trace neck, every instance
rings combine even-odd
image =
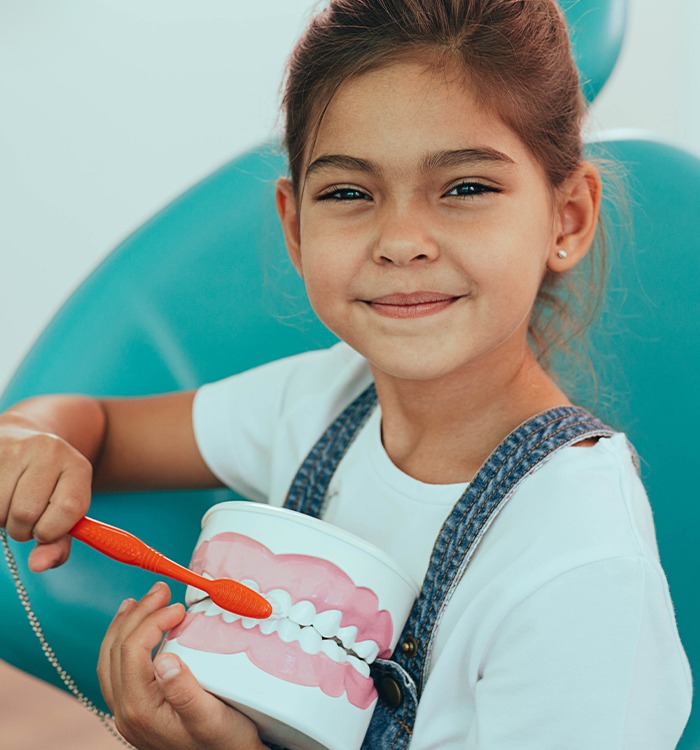
[[[410,381],[398,379],[373,368],[378,397],[382,410],[382,437],[385,449],[393,462],[406,473],[424,482],[438,484],[470,481],[488,456],[509,432],[533,415],[546,409],[569,403],[568,399],[536,361],[529,347],[524,347],[519,356],[499,365],[489,360],[471,364],[468,372],[456,372],[432,381]]]

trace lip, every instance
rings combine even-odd
[[[414,318],[427,316],[438,313],[454,304],[463,295],[455,295],[432,291],[418,291],[409,293],[395,293],[365,300],[366,304],[374,311],[385,317],[396,318]]]

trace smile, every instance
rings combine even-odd
[[[407,294],[392,294],[364,301],[375,312],[385,317],[396,318],[415,318],[428,316],[443,311],[462,297],[460,296],[428,291],[421,291]]]
[[[393,628],[392,618],[387,610],[379,610],[377,594],[365,587],[357,587],[342,570],[327,560],[302,554],[274,554],[268,548],[249,537],[226,531],[198,545],[190,568],[211,578],[230,578],[240,581],[264,595],[273,604],[273,615],[265,620],[242,618],[219,608],[202,592],[189,588],[187,602],[190,608],[182,622],[166,636],[191,649],[220,654],[244,653],[255,666],[267,673],[288,682],[320,688],[327,696],[338,697],[346,693],[349,702],[361,709],[367,708],[377,698],[369,667],[376,657],[389,655]]]

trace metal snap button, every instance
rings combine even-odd
[[[413,657],[417,654],[418,648],[418,642],[414,637],[409,635],[403,641],[401,645],[401,651],[408,657]]]
[[[393,678],[385,675],[380,681],[377,687],[380,698],[391,708],[396,708],[402,703],[402,691],[397,681]]]

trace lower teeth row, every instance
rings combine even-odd
[[[193,605],[189,611],[193,613],[202,613],[207,616],[221,616],[224,621],[229,623],[239,620],[245,629],[251,629],[258,627],[265,636],[274,633],[284,642],[297,641],[304,652],[313,655],[323,652],[327,656],[337,663],[349,662],[360,674],[368,678],[370,674],[369,664],[376,658],[378,647],[373,648],[366,661],[360,658],[354,653],[349,653],[336,638],[324,638],[311,626],[301,626],[287,619],[272,619],[260,620],[252,618],[244,618],[220,608],[207,599]]]

